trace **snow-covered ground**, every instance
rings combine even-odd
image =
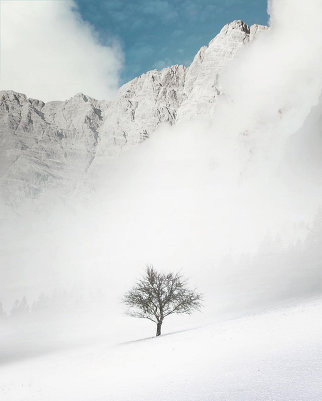
[[[317,299],[297,306],[285,307],[261,314],[236,319],[210,325],[201,328],[169,334],[156,338],[150,338],[115,345],[98,343],[94,345],[65,350],[8,363],[3,363],[0,368],[0,401],[187,401],[322,401],[322,299]]]

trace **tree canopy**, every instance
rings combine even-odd
[[[200,310],[202,297],[199,293],[194,290],[187,288],[187,281],[178,273],[171,273],[165,274],[157,272],[152,265],[149,265],[143,278],[139,280],[133,288],[124,295],[123,303],[129,307],[127,314],[133,317],[147,319],[157,324],[157,336],[161,334],[161,327],[164,319],[171,314],[190,314],[195,310]]]

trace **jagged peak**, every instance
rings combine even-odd
[[[251,34],[250,33],[250,26],[249,26],[241,20],[235,20],[230,23],[225,25],[221,30],[218,35],[214,36],[216,37],[210,41],[209,45],[213,43],[216,39],[216,38],[228,35],[232,33],[232,31],[237,30],[246,34],[247,35]]]
[[[259,30],[265,30],[269,28],[267,26],[255,24],[251,26],[247,25],[246,23],[241,20],[235,20],[230,23],[225,25],[221,30],[218,35],[217,35],[209,42],[208,47],[212,45],[214,43],[219,39],[223,37],[230,36],[233,32],[234,31],[238,31],[248,36],[252,36],[253,33]]]
[[[43,107],[45,103],[42,101],[38,99],[30,98],[25,94],[11,90],[0,90],[0,101],[5,103],[7,102],[11,103],[12,102],[16,102],[20,105],[29,104],[38,108],[42,108]]]
[[[76,99],[83,100],[81,101],[87,102],[92,99],[90,97],[81,92],[78,93],[70,98],[69,100]]]
[[[2,99],[7,98],[11,99],[9,100],[16,98],[27,100],[27,96],[25,94],[17,92],[13,90],[0,90],[0,96]]]
[[[134,78],[128,82],[122,85],[120,89],[119,90],[118,96],[122,96],[123,92],[127,90],[132,86],[137,84],[137,82],[148,80],[154,80],[157,76],[157,79],[159,79],[163,76],[167,75],[167,73],[171,73],[174,75],[178,73],[178,71],[182,70],[182,71],[185,76],[186,70],[187,72],[188,67],[181,64],[178,64],[167,67],[165,67],[159,70],[157,69],[150,70],[144,73],[139,76]]]
[[[245,23],[244,21],[240,20],[235,20],[230,23],[226,24],[222,29],[223,30],[226,28],[235,29],[239,29],[247,33],[249,33],[250,29],[250,26]]]
[[[163,74],[169,71],[177,72],[180,68],[181,69],[185,71],[187,68],[187,67],[181,64],[176,64],[160,69],[161,70],[157,69],[150,70],[142,74],[138,77],[135,78],[131,81],[129,82],[132,82],[138,79],[141,79],[146,77],[150,77],[157,74]]]

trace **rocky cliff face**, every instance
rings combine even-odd
[[[254,39],[260,31],[267,30],[266,26],[254,25],[250,27],[241,21],[235,21],[230,24],[224,26],[220,32],[208,45],[201,48],[195,57],[191,65],[187,70],[184,91],[184,100],[178,112],[178,120],[200,117],[211,114],[211,108],[222,91],[220,83],[220,73],[238,53],[243,47]]]
[[[179,121],[211,114],[211,108],[222,91],[219,80],[220,73],[238,53],[243,46],[253,40],[265,27],[256,25],[249,27],[241,21],[235,21],[224,27],[218,35],[206,46],[202,47],[195,57],[190,67],[176,65],[159,71],[150,71],[122,86],[113,102],[98,101],[82,94],[77,95],[66,101],[44,103],[38,100],[28,99],[25,95],[9,91],[0,91],[0,181],[1,197],[7,203],[16,204],[26,198],[35,198],[46,189],[58,185],[65,191],[72,191],[88,169],[98,152],[109,157],[148,138],[161,123],[172,125]]]
[[[59,185],[68,188],[72,188],[78,177],[82,176],[94,158],[99,138],[98,128],[102,123],[102,109],[105,105],[83,95],[77,95],[65,102],[50,102],[46,104],[40,101],[28,98],[24,95],[10,91],[0,92],[0,174],[1,196],[8,202],[18,203],[26,197],[31,198],[35,197],[46,188],[52,185]]]

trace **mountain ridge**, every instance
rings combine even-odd
[[[219,81],[221,71],[234,59],[241,49],[267,27],[259,25],[249,26],[239,19],[224,26],[217,36],[199,50],[190,66],[176,65],[159,70],[151,70],[123,85],[112,101],[97,100],[81,92],[64,101],[54,101],[44,102],[13,91],[0,91],[0,189],[2,200],[10,204],[18,204],[26,198],[36,198],[48,188],[59,185],[65,193],[71,190],[88,169],[98,153],[114,157],[124,150],[134,146],[151,136],[160,124],[173,125],[180,121],[203,117],[211,114],[217,99],[222,92]]]

